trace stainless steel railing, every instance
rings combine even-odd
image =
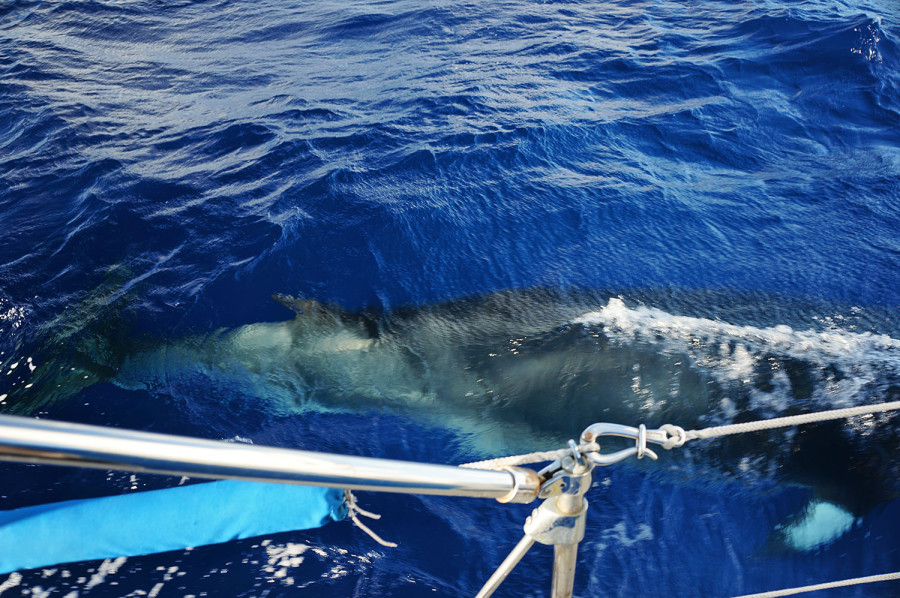
[[[504,502],[530,502],[536,498],[541,480],[530,470],[511,468],[508,472],[458,468],[453,466],[341,455],[210,440],[0,415],[0,460],[146,472],[218,479],[236,479],[334,487],[358,490],[495,498]]]

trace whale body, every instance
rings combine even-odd
[[[288,321],[256,323],[162,343],[148,343],[116,351],[116,358],[82,376],[81,369],[72,375],[89,383],[103,379],[124,388],[145,390],[177,400],[204,390],[211,402],[240,396],[270,414],[384,411],[453,430],[476,453],[492,456],[561,447],[590,424],[602,421],[654,428],[669,422],[690,429],[900,399],[900,341],[889,335],[854,330],[829,322],[811,322],[808,329],[784,324],[734,323],[708,316],[679,314],[618,297],[575,297],[551,290],[499,292],[462,300],[383,313],[371,311],[350,312],[310,300],[279,297],[296,315]],[[752,482],[772,479],[816,488],[807,518],[782,529],[795,532],[794,547],[812,547],[817,543],[800,538],[831,513],[846,513],[840,524],[897,495],[899,435],[891,413],[720,440],[696,441],[650,466],[694,477],[700,470]]]

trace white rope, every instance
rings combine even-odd
[[[746,595],[739,596],[735,598],[773,598],[833,588],[887,581],[900,579],[900,571],[895,573],[883,574],[825,583],[801,587]]]
[[[549,461],[554,461],[570,453],[570,449],[558,449],[560,450],[538,452],[522,455],[515,455],[493,459],[467,463],[458,466],[464,468],[483,469],[494,469],[501,470],[509,466],[514,466]]]
[[[381,545],[393,548],[398,546],[398,544],[383,539],[366,525],[358,518],[357,514],[376,520],[380,519],[381,515],[372,513],[361,508],[358,504],[355,495],[349,490],[345,490],[344,493],[348,509],[348,516],[353,522],[358,527],[364,532]]]
[[[883,412],[900,409],[900,401],[840,409],[765,420],[713,427],[700,430],[693,430],[685,432],[685,440],[705,438],[712,438],[734,434],[751,432],[800,425],[875,413]]]
[[[672,434],[672,440],[663,445],[667,449],[678,447],[688,440],[713,438],[722,436],[794,426],[883,412],[900,409],[900,400],[881,404],[862,406],[743,423],[712,427],[699,430],[684,431],[676,426],[667,425],[660,428]],[[506,467],[557,460],[571,453],[570,448],[556,450],[530,453],[463,464],[459,467],[478,469],[496,469],[501,470]],[[596,442],[579,445],[578,450],[583,453],[598,449]]]
[[[555,461],[573,453],[571,448],[566,448],[550,451],[536,452],[527,454],[504,457],[463,464],[458,466],[463,468],[504,470],[507,467],[528,464]],[[595,443],[585,443],[577,447],[580,453],[598,450],[599,446]]]
[[[665,425],[659,428],[670,433],[673,438],[662,446],[667,449],[678,447],[688,440],[713,438],[722,436],[794,426],[883,412],[900,409],[900,400],[881,404],[853,407],[743,423],[712,427],[699,430],[684,431],[678,426]],[[530,453],[468,463],[459,466],[464,468],[501,470],[506,467],[559,460],[572,452],[570,448],[556,450]],[[579,445],[578,449],[581,453],[599,450],[596,442]]]

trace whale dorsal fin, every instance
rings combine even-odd
[[[366,312],[351,312],[335,304],[325,304],[313,299],[292,297],[287,295],[277,294],[271,297],[295,313],[295,317],[308,319],[320,325],[340,324],[346,326],[356,327],[366,336],[373,339],[379,337],[379,325],[377,319]]]

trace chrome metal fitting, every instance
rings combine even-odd
[[[533,470],[519,467],[509,466],[503,469],[513,475],[514,482],[514,486],[510,492],[506,495],[496,500],[501,503],[529,503],[533,501],[537,498],[540,491],[543,480],[539,474]]]
[[[576,513],[565,513],[560,510],[556,497],[545,500],[526,521],[524,528],[525,534],[532,538],[537,542],[548,545],[571,544],[578,544],[585,536],[586,513],[588,508],[588,501],[582,500],[581,509]]]

